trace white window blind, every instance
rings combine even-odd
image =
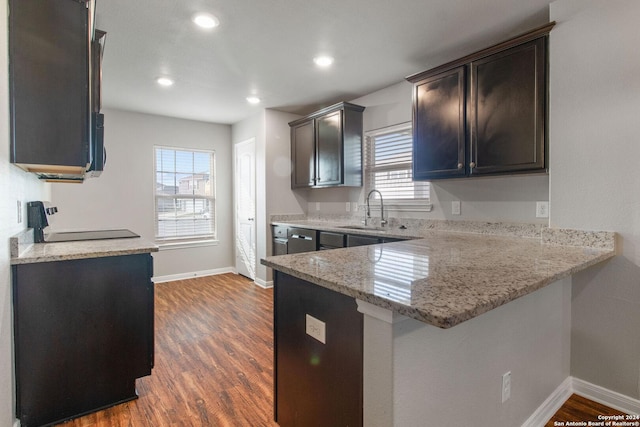
[[[191,150],[155,146],[154,151],[155,179],[155,234],[157,240],[215,239],[216,234],[215,199],[215,155],[213,151]]]
[[[419,181],[413,182],[412,177],[412,133],[411,122],[367,132],[365,148],[365,188],[367,195],[371,189],[381,191],[385,204],[389,202],[399,204],[410,202],[428,205],[430,196],[430,186],[428,182]]]

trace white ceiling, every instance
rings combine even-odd
[[[108,32],[103,65],[103,107],[114,108],[232,125],[263,108],[270,108],[301,114],[305,114],[338,101],[347,101],[402,81],[405,77],[452,60],[548,22],[548,0],[215,0],[97,0],[97,27]],[[216,15],[222,24],[208,32],[197,27],[190,21],[195,12],[206,12]],[[318,69],[311,59],[321,52],[336,57],[331,69]],[[161,88],[154,81],[160,75],[171,76],[176,82],[171,88]],[[245,98],[252,93],[263,99],[258,106],[249,105]]]

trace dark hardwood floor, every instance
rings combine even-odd
[[[273,291],[259,288],[246,278],[233,273],[158,284],[155,286],[156,322],[155,366],[152,375],[137,381],[139,399],[60,424],[65,427],[222,426],[278,426],[273,420],[273,333],[272,329]]]
[[[277,427],[273,419],[273,291],[261,289],[240,275],[225,274],[159,284],[155,285],[156,297],[156,345],[155,366],[152,375],[138,380],[139,399],[60,424],[65,427],[162,427],[166,426]],[[622,414],[605,406],[573,394],[544,427],[553,427],[555,421],[597,421],[597,415]]]
[[[573,394],[570,397],[556,413],[545,425],[545,427],[551,427],[565,425],[569,421],[581,421],[587,423],[590,421],[603,421],[598,419],[598,415],[623,415],[624,413],[581,396]]]

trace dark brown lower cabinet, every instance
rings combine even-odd
[[[275,275],[274,309],[275,367],[275,417],[280,427],[327,427],[355,427],[363,425],[363,315],[359,313],[354,299],[277,271]],[[322,343],[306,333],[306,314],[326,323],[326,344]]]
[[[119,256],[16,265],[12,266],[14,318],[16,392],[17,415],[23,427],[48,425],[137,398],[135,379],[150,374],[154,363],[154,291],[151,279],[154,270],[150,253]]]

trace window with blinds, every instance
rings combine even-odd
[[[154,192],[155,202],[155,234],[157,240],[215,239],[216,234],[215,201],[215,155],[213,151],[191,150],[155,146],[154,150],[155,188]]]
[[[373,189],[380,191],[385,203],[390,202],[399,204],[411,202],[417,202],[417,204],[429,204],[430,192],[430,183],[419,181],[415,183],[412,179],[412,131],[411,122],[398,125],[372,131],[366,132],[365,157],[365,185],[366,195]],[[374,193],[377,199],[378,194]]]

